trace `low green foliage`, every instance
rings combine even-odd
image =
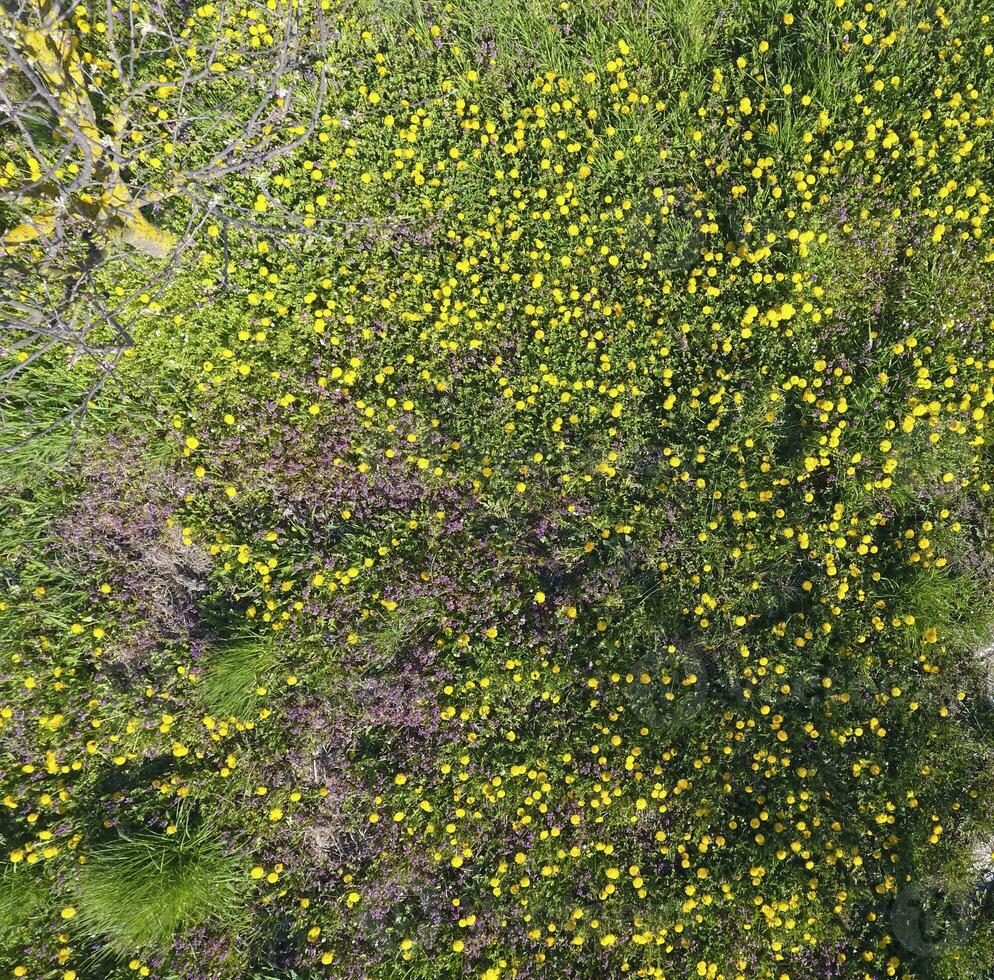
[[[357,1],[329,4],[329,28],[280,95],[316,124],[273,123],[287,152],[210,179],[210,200],[187,187],[147,215],[187,243],[181,264],[151,288],[152,257],[126,255],[93,275],[93,294],[119,305],[130,336],[112,380],[74,424],[47,428],[89,391],[98,362],[55,346],[36,360],[0,346],[0,369],[12,369],[0,425],[0,659],[0,970],[34,978],[187,980],[608,980],[615,977],[723,980],[990,980],[994,966],[994,689],[982,652],[994,642],[994,46],[990,2],[635,0]],[[298,10],[306,34],[323,5],[175,5],[178,51],[150,26],[127,125],[127,181],[157,187],[183,166],[206,167],[224,140],[251,132],[255,96],[230,45],[276,45],[282,14]],[[112,108],[121,86],[108,51],[122,22],[79,4],[70,25],[81,67]],[[190,94],[168,80],[217,42],[225,65],[183,140],[169,136]],[[0,137],[0,182],[31,173],[24,151]]]

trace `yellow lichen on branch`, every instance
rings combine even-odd
[[[165,258],[176,243],[175,236],[149,222],[121,176],[119,163],[105,145],[76,50],[75,40],[49,18],[43,32],[19,23],[17,30],[24,51],[31,61],[38,78],[59,106],[58,123],[53,132],[64,139],[75,139],[84,158],[84,166],[90,167],[105,185],[95,212],[84,209],[94,226],[95,238],[107,242],[122,242],[155,258]],[[0,255],[7,254],[11,248],[51,235],[57,224],[54,210],[47,210],[18,225],[0,238]],[[116,135],[124,130],[124,120],[120,112],[115,112],[113,129]],[[84,213],[70,201],[67,206],[70,213]],[[93,202],[90,196],[83,204]]]
[[[45,212],[16,226],[0,238],[0,256],[7,254],[9,247],[26,244],[51,234],[55,227],[55,215],[51,212]]]

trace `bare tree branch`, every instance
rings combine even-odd
[[[228,284],[229,231],[250,208],[237,202],[249,181],[309,140],[320,123],[327,85],[322,57],[329,37],[324,0],[240,0],[204,4],[193,14],[179,0],[145,0],[121,5],[104,0],[89,8],[73,0],[0,0],[0,200],[8,211],[0,228],[0,375],[6,398],[24,373],[86,363],[98,379],[81,400],[36,432],[37,436],[81,419],[132,343],[135,322],[149,302],[166,294],[209,219],[220,220],[224,231],[223,279]],[[274,234],[311,233],[310,223],[292,219],[275,204],[269,216],[252,212],[252,229]],[[23,420],[0,424],[0,451],[23,443]]]

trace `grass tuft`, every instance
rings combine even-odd
[[[201,696],[206,707],[215,714],[227,717],[245,718],[252,714],[258,698],[257,691],[262,675],[272,662],[271,652],[262,639],[252,636],[244,636],[228,642],[216,648],[208,661],[200,687]]]
[[[176,933],[209,920],[230,925],[240,916],[237,888],[239,873],[235,860],[222,849],[211,826],[205,825],[193,830],[183,821],[173,837],[149,833],[121,837],[94,850],[80,868],[76,884],[79,923],[89,934],[106,938],[110,950],[122,955],[137,950],[160,949],[167,946]]]

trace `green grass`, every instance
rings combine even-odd
[[[92,936],[105,938],[110,948],[121,955],[138,950],[162,948],[181,930],[210,920],[231,926],[242,914],[238,886],[240,875],[236,860],[224,852],[209,823],[192,830],[183,819],[173,836],[146,833],[124,836],[95,848],[80,866],[75,886],[79,925]]]
[[[210,711],[221,716],[250,717],[258,701],[256,690],[259,686],[264,672],[272,664],[272,654],[265,640],[255,637],[247,636],[228,641],[216,647],[209,656],[199,687],[200,694],[204,704]]]
[[[35,914],[45,902],[46,890],[34,869],[9,865],[0,876],[0,944],[5,942],[13,944],[21,929],[31,922]]]
[[[198,188],[221,199],[174,272],[148,285],[149,263],[102,265],[93,288],[120,301],[133,345],[80,427],[54,425],[87,391],[97,364],[56,350],[27,365],[0,401],[0,447],[35,434],[0,460],[0,862],[0,969],[116,980],[146,969],[160,980],[364,976],[386,980],[643,977],[991,980],[994,951],[983,928],[964,934],[941,964],[891,927],[896,896],[937,883],[966,896],[978,881],[974,845],[994,833],[994,706],[976,653],[993,635],[994,310],[983,287],[992,273],[990,21],[980,0],[939,8],[786,0],[451,0],[357,0],[332,7],[333,35],[316,48],[330,79],[318,129],[292,154]],[[149,127],[191,114],[196,91],[161,92],[154,78],[193,57],[167,47],[139,72],[154,87],[133,103],[142,139],[126,180],[155,186],[186,166],[201,166],[245,125],[255,97],[237,70],[204,87],[201,119],[169,150]],[[188,577],[172,544],[182,539],[198,554],[181,636],[162,593]],[[179,233],[197,213],[196,193],[150,210],[149,218]],[[210,41],[216,24],[207,4],[192,11],[191,43]],[[286,81],[305,116],[316,94],[312,73]],[[97,9],[81,46],[98,59],[108,52]],[[238,835],[244,862],[221,847],[214,826]],[[210,824],[175,818],[185,798]],[[289,230],[313,215],[313,237]]]
[[[986,645],[990,637],[994,616],[991,597],[976,581],[966,576],[954,576],[933,568],[928,568],[911,577],[896,596],[899,614],[914,616],[914,632],[920,636],[930,628],[965,648]]]

